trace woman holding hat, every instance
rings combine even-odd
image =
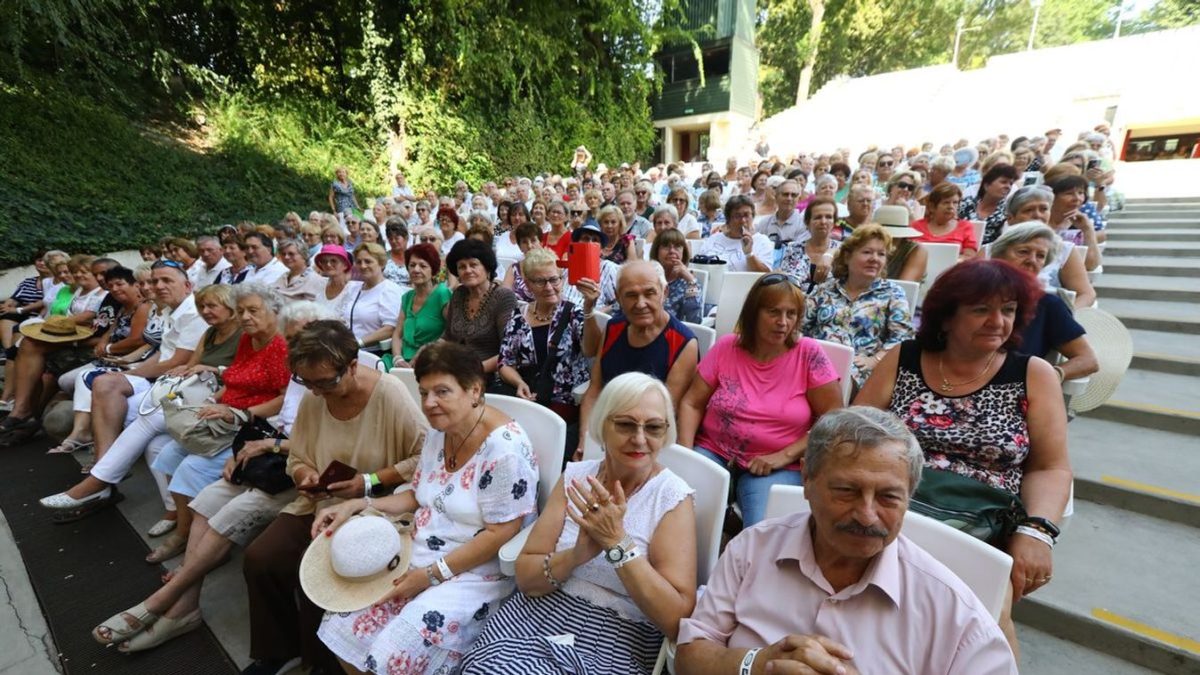
[[[322,246],[315,259],[317,272],[327,280],[323,293],[318,293],[315,300],[318,304],[329,306],[337,316],[348,317],[350,305],[364,282],[351,280],[352,264],[348,253],[341,245],[327,244]]]
[[[675,638],[681,618],[691,615],[696,596],[695,519],[691,487],[659,462],[660,451],[674,442],[676,434],[673,406],[665,385],[645,373],[626,373],[608,384],[598,399],[589,431],[604,450],[604,458],[568,464],[515,564],[519,592],[490,617],[473,650],[463,659],[463,675],[522,672],[651,673],[664,636]],[[557,644],[549,638],[564,632],[575,636],[571,644]]]
[[[963,190],[954,182],[944,182],[933,188],[926,198],[926,217],[912,223],[911,227],[919,231],[921,235],[915,239],[919,242],[959,244],[959,261],[973,258],[978,252],[979,244],[976,240],[973,226],[969,221],[958,218],[959,207]]]
[[[892,239],[892,246],[888,253],[886,278],[920,283],[925,278],[928,256],[927,251],[914,240],[922,234],[909,226],[910,210],[904,207],[886,205],[878,208],[873,215],[873,221],[883,227]]]
[[[509,318],[516,305],[516,297],[510,289],[505,288],[494,278],[497,265],[495,256],[490,246],[476,240],[468,240],[457,243],[447,257],[446,264],[449,271],[460,281],[445,309],[446,327],[441,339],[467,346],[483,364],[485,372],[492,373],[497,371],[500,342]]]
[[[441,259],[437,247],[423,242],[405,250],[409,281],[413,288],[403,296],[392,339],[393,367],[408,367],[420,349],[426,345],[437,340],[442,336],[445,326],[444,309],[451,299],[451,290],[435,280],[441,268]]]
[[[532,446],[523,429],[502,412],[484,402],[486,373],[471,350],[453,343],[439,343],[422,350],[414,364],[422,398],[422,407],[431,429],[425,437],[411,489],[380,499],[354,499],[320,511],[312,523],[312,537],[330,537],[350,516],[370,506],[387,515],[415,514],[410,567],[362,599],[363,610],[345,613],[326,613],[317,635],[352,672],[451,672],[468,652],[489,617],[511,593],[515,583],[500,572],[498,550],[535,516],[538,472]],[[332,568],[304,576],[334,576]],[[305,588],[322,584],[314,579]]]
[[[832,263],[832,278],[819,286],[807,297],[803,332],[805,336],[851,346],[855,351],[851,371],[855,386],[860,388],[874,368],[889,350],[913,335],[912,319],[904,291],[885,277],[887,254],[892,245],[891,237],[882,226],[871,224],[857,227],[853,234],[842,242]]]
[[[832,252],[836,250],[840,243],[831,237],[837,211],[836,204],[833,200],[826,197],[814,197],[803,213],[803,220],[811,237],[803,241],[792,241],[785,244],[777,271],[791,276],[810,292],[814,285],[824,282],[828,275],[832,262]]]

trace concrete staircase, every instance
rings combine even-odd
[[[1075,473],[1076,513],[1055,551],[1054,581],[1016,606],[1015,615],[1024,646],[1022,673],[1200,673],[1200,528],[1200,199],[1184,200],[1131,200],[1125,210],[1111,216],[1103,274],[1096,281],[1100,307],[1120,318],[1133,334],[1135,356],[1128,373],[1110,402],[1072,421],[1069,427],[1070,456]]]

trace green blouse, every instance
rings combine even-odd
[[[411,289],[402,297],[402,309],[404,320],[401,350],[402,358],[406,361],[411,361],[421,347],[440,338],[444,330],[445,322],[443,315],[443,309],[449,301],[453,292],[444,284],[438,284],[432,291],[419,311],[414,312],[413,307],[416,291]]]

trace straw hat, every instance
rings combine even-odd
[[[332,536],[318,535],[309,546],[301,562],[299,573],[301,586],[305,593],[317,606],[332,612],[349,612],[363,609],[381,600],[393,587],[393,581],[409,569],[412,551],[412,516],[403,516],[401,522],[395,523],[373,510],[368,510],[344,523]]]
[[[1098,371],[1090,375],[1086,391],[1070,398],[1070,407],[1077,412],[1084,412],[1097,408],[1106,402],[1115,392],[1131,362],[1133,351],[1132,338],[1123,324],[1111,314],[1097,308],[1090,307],[1078,309],[1073,318],[1086,329],[1086,338],[1096,355],[1099,366]]]
[[[893,205],[886,205],[878,207],[872,217],[872,221],[882,226],[892,238],[913,238],[921,236],[922,232],[909,227],[910,214],[906,207]]]
[[[77,341],[92,336],[93,330],[76,324],[69,316],[51,316],[44,321],[32,322],[26,322],[20,326],[20,331],[23,335],[40,341],[53,343]]]

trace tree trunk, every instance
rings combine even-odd
[[[796,103],[798,105],[808,99],[812,80],[815,63],[819,50],[819,44],[823,26],[823,18],[825,10],[825,0],[808,0],[812,15],[810,30],[807,37],[808,47],[797,88]]]

